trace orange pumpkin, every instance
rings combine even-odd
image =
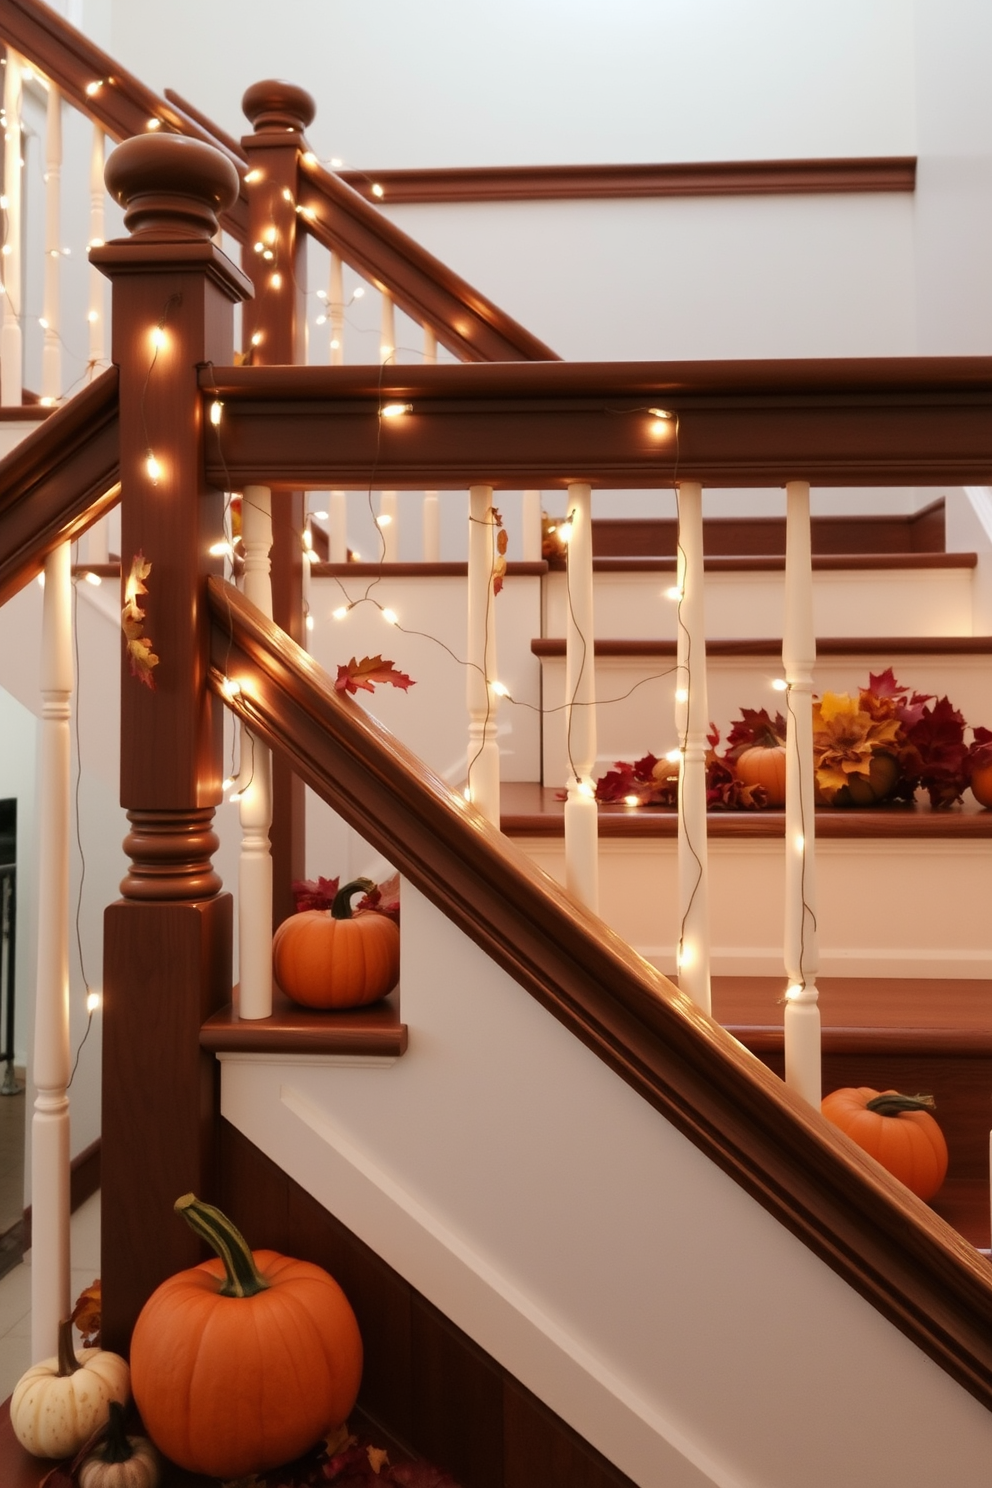
[[[933,1096],[907,1096],[891,1091],[880,1094],[871,1088],[840,1088],[822,1101],[821,1113],[922,1199],[928,1200],[938,1192],[947,1174],[948,1152],[944,1136],[930,1112],[934,1106]]]
[[[756,744],[742,750],[736,759],[735,766],[738,777],[746,785],[764,787],[768,806],[778,808],[784,806],[786,798],[786,746],[781,744],[766,745]]]
[[[992,808],[992,759],[987,763],[979,766],[973,770],[970,781],[971,790],[979,804],[987,808]]]
[[[273,940],[273,969],[278,984],[293,1001],[314,1008],[353,1008],[372,1003],[390,992],[399,979],[399,929],[394,919],[372,910],[352,916],[351,897],[359,891],[370,893],[376,886],[366,878],[347,883],[337,894],[329,910],[307,910],[289,917],[278,927]]]
[[[221,1257],[170,1277],[152,1294],[139,1315],[131,1342],[132,1390],[147,1433],[167,1457],[186,1470],[228,1480],[264,1471],[295,1459],[345,1420],[357,1397],[362,1367],[362,1344],[355,1316],[338,1284],[322,1268],[263,1249],[252,1253],[238,1230],[222,1213],[189,1194],[177,1201],[176,1208]]]

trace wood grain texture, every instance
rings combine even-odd
[[[956,1235],[786,1087],[596,918],[581,911],[492,826],[355,705],[335,694],[317,665],[237,594],[212,579],[209,596],[215,624],[212,686],[220,687],[220,665],[243,681],[234,709],[273,747],[284,751],[307,782],[499,965],[661,1114],[987,1407],[992,1408],[992,1270]]]
[[[285,488],[366,487],[373,467],[381,487],[423,489],[463,488],[480,481],[504,488],[561,488],[576,480],[607,488],[656,488],[691,479],[711,487],[777,486],[796,476],[830,486],[992,482],[992,357],[753,362],[568,364],[553,362],[454,366],[221,368],[202,374],[203,390],[217,386],[225,403],[224,462],[208,452],[208,475],[217,482],[257,481]],[[380,427],[379,409],[387,400],[411,403],[411,412]],[[648,410],[661,405],[676,417],[657,421]]]
[[[916,157],[902,156],[757,161],[554,165],[345,170],[340,177],[369,201],[385,204],[514,201],[590,200],[679,196],[776,195],[915,191]]]
[[[966,636],[816,637],[817,656],[876,655],[984,656],[992,654],[992,636]],[[676,653],[676,642],[662,639],[625,638],[597,638],[594,642],[594,655],[605,658],[638,657],[673,657]],[[782,642],[774,638],[732,638],[708,637],[705,644],[707,657],[782,657]],[[531,640],[531,650],[534,655],[543,658],[565,657],[565,638],[538,637]]]
[[[944,502],[942,498],[913,515],[814,516],[811,520],[811,541],[813,554],[944,552]],[[593,523],[593,557],[658,556],[675,557],[678,527],[676,519],[630,519],[596,518]],[[772,517],[706,518],[703,524],[704,555],[712,556],[764,556],[785,554],[785,519]]]
[[[26,436],[0,463],[0,603],[4,602],[43,569],[46,555],[66,539],[75,539],[116,503],[119,493],[118,371],[112,366]]]
[[[200,1035],[201,1047],[214,1053],[243,1051],[281,1053],[317,1053],[397,1057],[406,1051],[408,1040],[407,1026],[400,1021],[398,988],[378,1002],[363,1008],[337,1011],[321,1011],[302,1007],[293,1003],[276,984],[273,988],[273,1011],[270,1017],[242,1022],[239,1013],[239,988],[235,986],[232,1000],[205,1022]]]

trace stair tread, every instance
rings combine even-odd
[[[884,553],[812,554],[812,571],[840,571],[918,569],[971,569],[977,567],[977,552],[928,552]],[[785,571],[785,557],[779,554],[734,556],[714,555],[704,556],[704,571],[713,573],[728,572],[767,572]],[[593,570],[599,573],[620,573],[647,572],[674,573],[677,560],[673,557],[632,556],[628,557],[593,557]],[[564,559],[551,559],[548,566],[551,571],[565,571]]]
[[[958,806],[937,811],[924,804],[888,806],[870,809],[817,808],[816,833],[818,839],[897,838],[992,839],[992,812],[971,799]],[[504,782],[501,786],[501,829],[509,836],[562,836],[564,832],[564,804],[557,789],[534,782]],[[604,838],[677,837],[677,813],[672,807],[629,807],[622,804],[599,803],[599,835]],[[708,837],[715,839],[768,839],[785,837],[785,812],[780,810],[711,812],[708,817]]]
[[[947,978],[937,982],[927,978],[819,977],[817,983],[824,1040],[858,1040],[861,1047],[867,1038],[885,1040],[890,1034],[940,1036],[941,1052],[951,1052],[958,1041],[962,1053],[992,1052],[992,1005],[989,981],[981,978]],[[782,1035],[784,974],[780,977],[723,975],[711,978],[713,1015],[739,1037],[751,1031]]]
[[[278,986],[273,986],[273,1013],[266,1019],[241,1020],[239,1014],[239,987],[234,988],[231,1002],[208,1019],[201,1028],[200,1041],[202,1047],[214,1053],[252,1052],[257,1053],[397,1057],[405,1052],[407,1045],[407,1027],[400,1019],[399,987],[375,1004],[359,1008],[333,1011],[304,1008],[290,1001]]]
[[[888,655],[992,655],[992,636],[965,635],[961,636],[877,637],[860,635],[844,637],[816,637],[817,655],[859,655],[881,653]],[[677,647],[676,639],[642,638],[597,638],[594,642],[594,654],[598,656],[675,656]],[[781,656],[782,640],[774,638],[706,638],[707,656]],[[565,637],[538,637],[531,640],[531,652],[538,657],[565,656]]]

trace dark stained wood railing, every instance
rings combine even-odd
[[[284,754],[307,783],[419,888],[441,911],[662,1115],[988,1408],[992,1408],[992,1269],[968,1244],[778,1080],[604,924],[580,909],[480,815],[355,704],[335,693],[317,664],[229,585],[209,580],[212,627],[210,684],[219,695],[225,676],[242,683],[232,708],[267,744]]]
[[[222,428],[207,446],[211,478],[289,486],[367,486],[374,468],[376,484],[393,488],[463,488],[480,481],[511,489],[561,487],[576,480],[610,488],[671,486],[676,479],[701,481],[705,486],[768,486],[795,478],[826,486],[989,482],[992,478],[992,357],[637,363],[545,363],[461,366],[217,368],[200,376],[203,391],[217,389],[226,409]],[[409,403],[409,414],[380,423],[379,409],[387,402]],[[651,416],[655,406],[673,415],[665,421]]]
[[[118,501],[119,489],[118,371],[112,366],[26,436],[0,464],[0,604],[6,601],[43,568],[46,555],[65,540],[76,538]]]

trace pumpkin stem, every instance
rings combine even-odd
[[[936,1107],[933,1095],[921,1095],[909,1096],[893,1092],[883,1092],[867,1102],[866,1109],[885,1116],[898,1116],[901,1112],[921,1110],[933,1111]]]
[[[220,1295],[234,1297],[249,1297],[267,1289],[270,1285],[257,1269],[250,1248],[238,1229],[220,1210],[197,1199],[192,1192],[177,1199],[174,1207],[196,1233],[206,1240],[224,1264],[227,1279],[220,1289]]]
[[[125,1410],[123,1405],[115,1400],[111,1400],[108,1407],[109,1411],[105,1440],[94,1454],[107,1464],[117,1464],[130,1460],[134,1455],[134,1448],[125,1431]]]
[[[61,1321],[58,1330],[58,1377],[63,1378],[67,1377],[83,1367],[75,1354],[72,1339],[72,1318]]]
[[[361,891],[366,894],[372,893],[377,887],[372,881],[366,878],[359,878],[343,886],[338,892],[331,905],[331,914],[336,919],[348,920],[352,917],[351,899],[354,894]]]

